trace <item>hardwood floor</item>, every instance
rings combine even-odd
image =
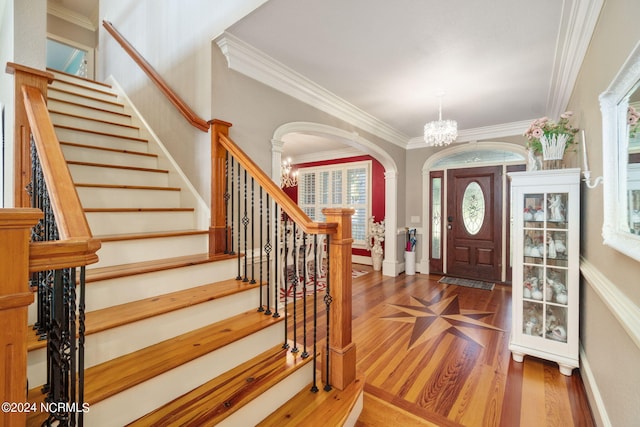
[[[580,374],[576,368],[570,378],[560,374],[556,364],[529,357],[522,363],[513,362],[508,348],[511,310],[511,288],[500,284],[490,291],[441,284],[436,281],[441,277],[425,275],[386,277],[374,271],[353,280],[353,340],[356,344],[358,370],[365,375],[364,408],[356,426],[594,426]],[[368,266],[353,266],[358,269],[371,270]]]

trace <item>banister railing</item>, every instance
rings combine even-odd
[[[83,424],[82,413],[71,412],[70,408],[83,404],[84,346],[84,308],[85,266],[98,261],[97,251],[102,244],[92,234],[65,160],[46,105],[47,82],[51,81],[51,74],[9,63],[6,70],[15,75],[16,99],[16,145],[20,148],[15,165],[21,165],[16,185],[23,185],[28,182],[26,192],[31,206],[43,212],[43,217],[31,230],[27,275],[31,273],[30,286],[37,289],[37,321],[34,326],[43,339],[47,339],[47,383],[43,385],[43,392],[51,410],[47,421],[50,425],[73,426]],[[26,200],[20,198],[17,203],[25,204]],[[24,283],[25,291],[29,287]]]
[[[209,123],[197,115],[169,86],[155,70],[120,33],[111,22],[103,21],[103,26],[106,30],[112,36],[147,75],[151,80],[178,110],[191,125],[204,132],[209,132]]]
[[[238,253],[238,279],[254,281],[253,272],[249,275],[248,252],[252,253],[251,265],[255,263],[254,254],[258,251],[260,258],[257,262],[262,265],[262,254],[267,253],[267,265],[275,264],[273,283],[267,279],[266,295],[272,294],[277,316],[278,305],[282,306],[287,317],[287,310],[292,310],[294,344],[297,337],[298,308],[307,308],[306,297],[308,254],[314,253],[312,279],[308,283],[316,289],[318,285],[317,280],[325,270],[326,289],[321,301],[326,305],[327,323],[326,359],[322,365],[325,372],[325,387],[334,386],[342,390],[355,379],[355,346],[352,341],[351,320],[352,271],[351,250],[352,243],[351,220],[354,209],[323,209],[327,222],[314,222],[229,136],[230,123],[219,120],[212,120],[212,160],[210,253]],[[264,217],[253,215],[256,197],[261,212],[263,204],[262,191],[267,194],[266,207],[273,210]],[[267,225],[267,241],[263,244],[262,239],[255,236],[252,226],[257,223],[260,228],[265,221]],[[270,314],[270,299],[266,300],[265,314]],[[326,251],[326,266],[324,257],[316,258],[318,252]],[[244,253],[244,272],[240,260],[240,253]],[[326,236],[319,245],[315,236]],[[312,292],[315,308],[317,292]],[[302,335],[307,336],[304,323]],[[290,292],[293,299],[287,300]],[[278,299],[284,292],[284,299]]]

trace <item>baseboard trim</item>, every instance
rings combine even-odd
[[[594,416],[596,425],[606,427],[611,427],[612,425],[607,413],[606,408],[598,387],[592,370],[583,347],[580,345],[580,371],[582,378],[589,400],[592,404],[592,412]]]

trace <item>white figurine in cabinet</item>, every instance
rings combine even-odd
[[[550,195],[548,200],[549,204],[550,217],[549,218],[550,221],[559,222],[564,222],[565,218],[562,212],[564,206],[560,194],[553,194],[555,195]]]

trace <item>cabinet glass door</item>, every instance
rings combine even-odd
[[[523,309],[522,328],[524,334],[554,341],[567,343],[567,328],[569,295],[567,291],[568,255],[567,241],[568,231],[567,215],[568,193],[524,193],[523,232]]]

